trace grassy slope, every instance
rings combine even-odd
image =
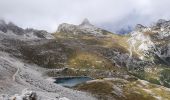
[[[87,84],[85,84],[78,86],[78,89],[88,91],[100,97],[98,98],[105,100],[111,98],[111,100],[114,98],[116,99],[123,100],[130,100],[134,99],[143,100],[155,100],[160,97],[164,98],[165,100],[170,98],[168,92],[160,87],[149,83],[147,87],[140,86],[141,84],[139,81],[131,82],[124,83],[122,88],[124,96],[120,96],[120,97],[113,93],[113,87],[115,83],[116,82],[104,80],[100,80],[100,81]],[[120,51],[124,53],[128,53],[129,45],[127,42],[129,38],[129,36],[124,36],[113,34],[111,34],[105,37],[95,37],[86,35],[82,36],[83,35],[77,36],[70,35],[66,36],[61,34],[56,34],[56,38],[64,39],[68,39],[80,41],[86,45],[95,47],[100,46],[98,47],[109,48],[115,48]],[[102,56],[95,54],[97,53],[91,52],[85,52],[81,50],[77,50],[75,55],[71,58],[70,57],[68,65],[73,68],[84,69],[93,69],[106,70],[104,71],[111,70],[115,70],[120,71],[120,70],[106,59]],[[149,68],[145,68],[145,71],[140,74],[135,76],[140,78],[156,84],[160,84],[160,80],[164,80],[169,79],[168,72],[170,70],[164,67],[155,66],[157,67]],[[133,52],[133,56],[138,57],[138,55]],[[90,74],[90,72],[86,72],[86,75]],[[154,93],[155,97],[152,97]],[[164,83],[162,84],[166,84],[168,83]]]
[[[127,36],[122,36],[114,34],[109,34],[105,36],[94,36],[86,34],[87,35],[81,35],[83,34],[77,35],[61,33],[55,33],[56,40],[60,41],[60,43],[64,43],[69,45],[73,47],[74,49],[74,54],[72,54],[72,56],[68,58],[67,62],[66,62],[69,68],[72,68],[80,70],[84,70],[107,71],[111,71],[113,72],[117,70],[117,72],[121,72],[122,69],[120,69],[104,55],[101,54],[102,50],[107,50],[112,49],[122,53],[129,53],[128,49],[128,45],[126,41],[128,40],[129,37]],[[125,41],[126,42],[123,42],[121,41]],[[93,74],[92,76],[94,76]],[[100,77],[99,75],[98,77]]]
[[[121,79],[99,79],[101,80],[90,81],[86,83],[79,85],[76,87],[78,90],[82,90],[90,92],[96,95],[99,99],[100,100],[115,100],[113,99],[120,100],[156,100],[159,98],[163,100],[169,100],[170,98],[170,92],[166,88],[162,87],[149,83],[145,81],[140,80],[134,81],[129,81]]]

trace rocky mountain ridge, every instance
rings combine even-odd
[[[165,87],[170,87],[169,72],[170,72],[169,65],[169,21],[160,20],[155,25],[148,27],[139,24],[131,34],[127,35],[118,35],[96,27],[90,23],[86,18],[80,25],[64,24],[59,25],[57,32],[51,34],[45,31],[30,29],[23,29],[11,23],[6,24],[4,21],[0,21],[0,68],[0,90],[0,94],[9,94],[7,95],[1,95],[4,100],[11,98],[20,99],[30,98],[31,95],[37,96],[41,100],[48,100],[52,99],[57,100],[79,100],[97,100],[95,99],[104,100],[130,100],[134,99],[145,100],[157,100],[161,99],[165,100],[169,100],[169,93],[170,89]],[[73,88],[74,90],[62,87],[62,86],[55,84],[51,81],[51,77],[64,77],[67,76],[85,76],[93,78],[94,80],[79,85]],[[29,90],[21,93],[22,90]],[[91,95],[87,94],[91,92]]]
[[[168,87],[170,87],[169,73],[170,59],[170,40],[169,42],[170,36],[170,31],[169,29],[170,25],[170,21],[162,20],[163,19],[159,20],[154,24],[150,26],[137,25],[136,30],[132,32],[130,37],[128,40],[130,47],[129,51],[132,53],[136,53],[141,60],[145,62],[147,61],[150,62],[150,65],[143,68],[144,71],[139,75],[140,71],[135,74],[143,79]]]
[[[49,69],[48,68],[44,68],[41,66],[35,63],[36,61],[38,61],[36,57],[41,57],[40,59],[44,59],[43,61],[48,63],[48,61],[46,61],[45,54],[47,58],[47,59],[51,57],[46,54],[50,54],[52,50],[51,51],[49,47],[45,47],[49,49],[47,50],[43,52],[25,52],[31,54],[27,55],[26,56],[24,51],[32,49],[33,45],[36,47],[36,50],[39,50],[38,46],[44,44],[49,43],[46,45],[49,45],[51,41],[56,41],[54,38],[54,36],[47,32],[33,29],[23,29],[15,25],[10,23],[6,24],[5,21],[0,21],[0,100],[88,100],[96,100],[95,97],[89,95],[84,92],[68,89],[56,84],[51,81],[49,81],[46,74]],[[29,57],[32,53],[33,54],[35,58],[33,59],[35,62],[31,62],[30,60],[25,59],[25,56]],[[55,42],[54,43],[53,45],[57,45],[56,44]],[[30,49],[27,50],[28,47]],[[41,56],[41,54],[45,55]],[[22,93],[20,92],[23,91]]]
[[[38,30],[30,28],[24,29],[19,27],[11,22],[7,23],[3,20],[0,20],[0,28],[1,34],[10,35],[8,36],[12,35],[10,36],[14,37],[28,39],[54,39],[54,38],[51,34],[46,31],[42,30]]]
[[[141,25],[137,25],[136,29],[137,30],[131,33],[131,38],[128,40],[132,42],[131,43],[135,51],[139,54],[141,59],[146,58],[149,60],[155,61],[155,64],[157,61],[161,61],[163,63],[167,65],[170,65],[170,58],[169,60],[170,54],[170,40],[169,42],[170,34],[170,28],[169,30],[170,25],[170,21],[162,20],[158,20],[158,22],[154,24],[154,25],[150,27],[146,27]],[[161,62],[157,62],[159,63]]]
[[[76,34],[84,34],[99,35],[103,35],[107,33],[109,33],[109,32],[100,28],[95,27],[97,26],[92,25],[88,19],[84,19],[82,23],[79,25],[75,25],[64,23],[59,25],[57,32],[61,33]]]

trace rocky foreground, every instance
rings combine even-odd
[[[46,70],[46,69],[39,68],[39,67],[33,64],[30,64],[24,63],[16,58],[10,57],[11,55],[1,52],[1,59],[0,57],[1,62],[1,66],[3,66],[0,71],[1,71],[1,79],[0,83],[1,85],[0,93],[3,94],[3,99],[6,100],[5,98],[7,98],[9,94],[10,95],[15,95],[11,97],[9,96],[12,100],[20,100],[20,98],[27,98],[30,96],[36,96],[37,100],[49,100],[53,99],[56,100],[64,97],[66,98],[70,98],[67,100],[80,100],[80,99],[84,100],[88,98],[89,100],[93,100],[94,98],[91,97],[85,93],[80,92],[68,89],[65,88],[55,84],[50,81],[49,81],[45,79],[47,78],[43,77],[42,72]],[[25,99],[28,100],[33,100],[31,99]],[[62,99],[60,100],[64,100],[66,99]]]
[[[83,92],[81,92],[74,90],[68,89],[58,85],[46,79],[48,78],[42,74],[49,69],[43,68],[33,63],[29,62],[29,63],[21,57],[23,56],[19,50],[21,45],[27,43],[27,41],[32,41],[41,40],[48,41],[49,37],[51,37],[53,37],[49,39],[55,38],[52,35],[50,36],[49,35],[46,37],[45,33],[38,32],[36,35],[37,30],[32,30],[32,36],[28,35],[29,36],[25,35],[31,33],[24,33],[28,31],[23,29],[22,29],[12,24],[6,24],[2,22],[0,34],[0,86],[0,93],[1,95],[0,100],[95,100],[95,98],[88,94]],[[19,32],[20,32],[20,30],[22,34],[15,34]],[[37,34],[41,34],[39,35],[37,37]]]

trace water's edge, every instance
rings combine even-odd
[[[65,87],[69,87],[70,88],[75,86],[79,84],[81,84],[87,81],[94,80],[92,78],[84,76],[75,76],[77,77],[73,76],[74,77],[70,76],[68,77],[54,77],[53,80],[54,78],[54,83],[61,85]]]

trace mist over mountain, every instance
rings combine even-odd
[[[126,27],[124,27],[116,31],[117,34],[127,34],[133,31],[135,29],[129,26]]]
[[[43,0],[43,2],[40,0],[25,0],[27,1],[19,0],[12,0],[14,1],[8,0],[0,0],[0,14],[1,12],[0,18],[5,20],[8,21],[12,21],[17,25],[22,27],[23,28],[31,27],[34,28],[41,30],[46,30],[50,32],[54,32],[60,23],[62,23],[79,24],[84,18],[88,18],[95,25],[113,32],[115,32],[123,27],[121,26],[130,26],[134,27],[135,25],[139,23],[145,25],[147,25],[159,19],[168,19],[170,15],[168,10],[166,9],[169,9],[170,1],[168,0],[137,0],[139,1],[131,0],[118,0],[120,1],[114,0],[91,0],[93,1],[88,0],[81,2],[83,1],[76,0],[72,1],[64,0]]]

